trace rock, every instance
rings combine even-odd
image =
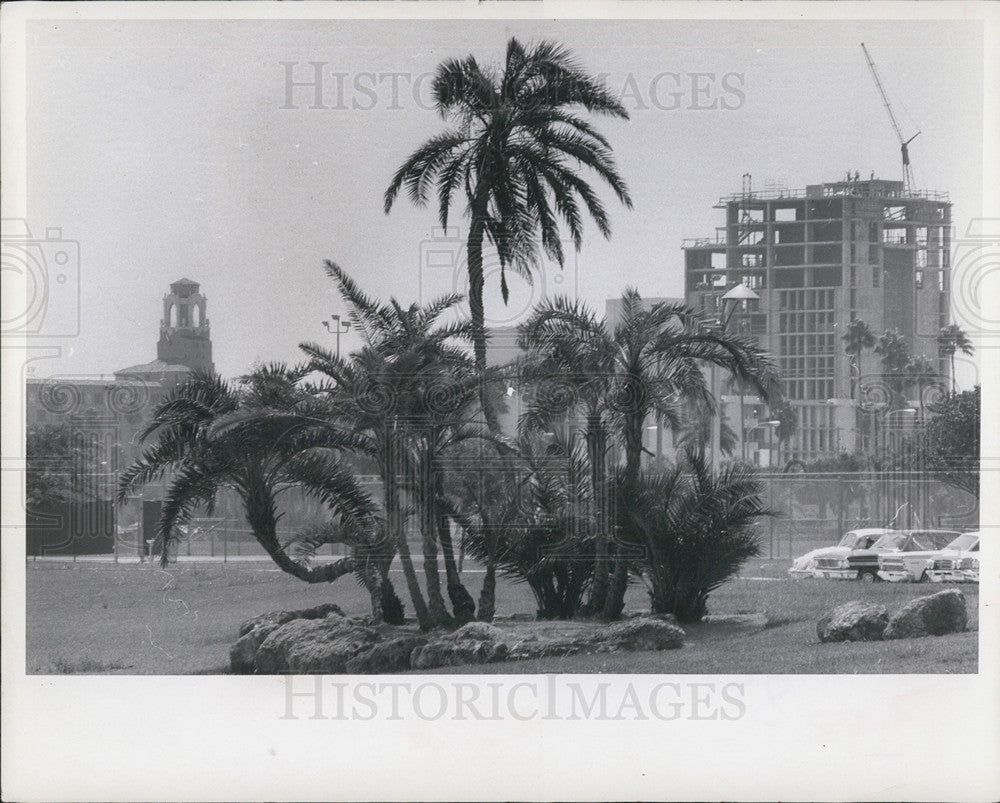
[[[504,640],[505,632],[499,628],[491,624],[483,622],[471,622],[466,624],[454,632],[450,637],[457,641],[475,640],[478,641],[500,641]]]
[[[426,638],[418,636],[404,636],[375,644],[370,650],[347,661],[346,670],[348,674],[383,674],[404,671],[411,668],[411,656],[416,649],[424,646],[427,642]]]
[[[482,664],[505,660],[509,651],[508,646],[502,642],[498,643],[472,640],[456,641],[439,640],[427,643],[424,647],[418,647],[411,656],[411,667],[415,669],[426,669],[444,666],[453,666],[467,664]]]
[[[345,616],[340,607],[333,603],[325,603],[312,608],[288,611],[280,611],[265,613],[247,620],[241,625],[238,635],[242,637],[254,629],[264,625],[271,624],[280,625],[296,619],[323,619],[331,613]]]
[[[614,623],[602,628],[590,637],[590,642],[595,642],[608,651],[616,650],[635,651],[655,651],[682,647],[685,634],[684,630],[667,621],[646,617],[637,617]]]
[[[258,624],[240,637],[230,650],[230,669],[233,674],[251,674],[255,671],[257,651],[262,643],[274,630],[281,626],[285,622],[271,621],[265,621]]]
[[[343,616],[342,610],[335,603],[326,603],[309,609],[269,612],[246,620],[240,627],[238,640],[230,650],[230,669],[235,674],[249,674],[255,672],[256,662],[256,654],[263,641],[277,628],[291,621],[298,619],[308,620],[321,619],[333,613]]]
[[[256,659],[256,670],[258,674],[295,673],[318,673],[337,674],[346,672],[347,661],[367,651],[380,639],[375,629],[361,626],[351,620],[333,613],[323,619],[295,619],[280,626],[268,635],[258,649]]]
[[[866,641],[881,640],[889,620],[885,606],[861,601],[853,601],[838,606],[827,616],[822,618],[817,625],[817,634],[821,642],[858,641]]]
[[[950,589],[932,595],[918,598],[911,601],[893,615],[889,621],[884,635],[886,639],[912,638],[933,635],[937,636],[949,633],[964,632],[967,624],[967,613],[964,595],[958,589]]]
[[[510,651],[510,647],[504,640],[505,632],[499,628],[484,622],[473,622],[465,625],[454,632],[437,638],[414,650],[410,660],[413,669],[423,669],[446,666],[489,663],[506,659]]]

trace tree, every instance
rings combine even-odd
[[[915,388],[921,419],[923,419],[925,407],[925,390],[935,385],[939,375],[934,364],[923,353],[912,357],[904,370],[909,387]]]
[[[712,437],[712,413],[708,411],[703,411],[694,415],[692,419],[686,425],[679,441],[679,445],[684,448],[704,453],[710,445]],[[719,411],[720,421],[719,444],[720,451],[723,455],[732,456],[739,445],[739,435],[730,425],[724,412]]]
[[[575,339],[601,358],[583,363],[584,369],[608,371],[603,385],[610,421],[624,452],[623,499],[636,499],[643,446],[642,439],[645,422],[653,416],[675,428],[682,423],[684,412],[693,404],[710,406],[714,411],[715,403],[702,370],[704,363],[715,364],[758,391],[766,400],[778,394],[778,376],[769,358],[752,342],[734,335],[711,331],[697,312],[684,305],[660,302],[646,306],[637,290],[628,287],[622,297],[622,319],[612,328],[580,305],[561,297],[541,303],[519,333],[525,345],[535,343],[541,352],[565,345],[568,354]],[[621,543],[642,546],[630,519],[619,516],[620,544],[603,612],[605,618],[617,618],[623,609],[629,562]],[[580,365],[565,367],[579,371]]]
[[[859,390],[863,381],[862,366],[862,354],[864,349],[873,349],[876,344],[875,336],[868,324],[864,320],[856,319],[848,324],[846,333],[842,337],[845,353],[851,356],[857,374]],[[852,379],[851,386],[851,398],[855,401],[855,384]]]
[[[463,193],[468,206],[467,271],[476,367],[481,375],[486,366],[486,340],[483,303],[483,245],[488,241],[496,250],[501,266],[500,289],[505,304],[508,296],[507,269],[529,277],[537,260],[536,237],[540,237],[543,252],[561,267],[565,256],[559,234],[559,219],[566,223],[577,251],[582,245],[583,209],[591,215],[604,237],[610,237],[610,220],[601,199],[577,171],[584,166],[609,185],[621,202],[631,208],[631,199],[616,166],[609,141],[575,110],[580,107],[591,113],[629,119],[624,106],[576,63],[567,49],[548,41],[525,48],[516,38],[509,39],[503,67],[481,66],[473,56],[445,61],[438,69],[431,87],[437,110],[453,127],[422,144],[398,169],[385,193],[385,210],[388,214],[400,190],[405,187],[412,202],[423,207],[435,189],[441,226],[446,228],[454,194]]]
[[[156,409],[141,439],[152,442],[120,477],[118,499],[121,504],[140,486],[167,476],[169,480],[157,532],[163,545],[162,562],[166,564],[170,544],[179,538],[179,526],[186,524],[199,507],[211,511],[221,488],[232,488],[241,500],[252,534],[280,569],[308,583],[330,582],[361,567],[352,557],[321,565],[310,565],[289,552],[289,545],[278,538],[279,496],[295,486],[320,499],[332,513],[327,536],[341,529],[360,539],[363,533],[375,533],[374,507],[339,454],[355,445],[349,434],[330,430],[320,433],[281,426],[270,426],[255,413],[262,408],[292,408],[306,400],[296,385],[305,372],[278,364],[262,367],[233,383],[208,374],[197,374],[173,391]],[[248,412],[254,425],[242,424]]]
[[[908,342],[898,329],[891,329],[884,332],[879,338],[874,351],[881,356],[885,376],[891,395],[890,405],[894,407],[901,407],[905,405],[905,391],[908,384],[907,369],[911,361],[911,356]]]
[[[649,546],[642,564],[649,575],[651,607],[654,613],[672,613],[682,622],[699,621],[706,612],[709,593],[735,574],[746,560],[760,552],[755,522],[768,513],[762,501],[763,488],[752,467],[737,463],[722,468],[718,474],[713,474],[703,456],[691,450],[673,470],[664,474],[641,476],[636,497],[626,500],[628,513]]]
[[[594,576],[594,521],[586,512],[591,492],[585,446],[574,432],[565,430],[548,437],[533,433],[522,435],[513,446],[511,458],[503,463],[495,462],[492,467],[456,476],[461,513],[456,515],[466,532],[466,542],[471,553],[516,581],[528,583],[537,601],[537,619],[569,619],[581,612],[581,601]]]
[[[930,417],[922,429],[897,454],[890,457],[891,464],[911,471],[916,464],[923,471],[935,474],[941,481],[979,497],[980,463],[981,388],[977,385],[973,390],[955,394],[929,406]]]
[[[954,396],[956,392],[955,365],[955,353],[960,351],[967,356],[972,356],[974,348],[966,333],[956,324],[950,324],[942,329],[937,338],[939,355],[949,359],[951,380],[951,391]]]
[[[779,399],[770,405],[771,418],[779,422],[775,429],[775,436],[778,440],[779,448],[793,436],[798,426],[798,417],[795,408],[785,399]]]
[[[475,375],[465,351],[455,342],[471,337],[469,321],[443,324],[439,320],[463,299],[457,294],[446,295],[427,304],[404,307],[393,298],[385,304],[366,295],[340,267],[328,261],[325,267],[349,306],[351,318],[366,339],[364,348],[343,358],[316,344],[301,344],[310,359],[309,367],[328,381],[316,391],[327,407],[314,426],[347,427],[359,440],[361,451],[376,461],[383,486],[383,502],[390,535],[396,546],[418,620],[425,629],[450,622],[438,578],[437,541],[442,542],[449,595],[458,619],[470,619],[474,603],[459,579],[448,526],[440,507],[443,480],[441,458],[454,444],[486,435],[471,423],[476,386]],[[427,602],[422,593],[406,540],[404,494],[417,506],[421,528]]]

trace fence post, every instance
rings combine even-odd
[[[839,472],[837,476],[838,488],[838,525],[837,534],[838,540],[845,533],[844,515],[844,502],[845,504],[844,489],[843,474]]]
[[[228,554],[228,532],[223,535],[222,541],[223,545],[223,562],[227,564]]]
[[[214,557],[214,531],[210,531],[210,557]]]
[[[774,507],[774,477],[773,474],[768,477],[769,485],[769,508],[773,513],[769,518],[769,557],[773,559],[774,555],[775,514]]]

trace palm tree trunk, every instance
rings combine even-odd
[[[627,589],[628,577],[628,543],[633,543],[634,539],[630,537],[633,529],[628,524],[628,517],[620,517],[622,521],[619,530],[624,538],[625,543],[618,544],[614,571],[602,617],[611,621],[619,618],[624,608],[624,597]],[[625,500],[635,499],[639,478],[644,418],[641,412],[631,412],[625,415],[624,427],[626,460],[622,495]],[[637,405],[641,411],[643,405]]]
[[[606,603],[609,587],[609,557],[607,524],[608,520],[607,511],[608,504],[605,460],[606,452],[606,436],[600,414],[588,416],[587,436],[588,454],[591,471],[593,518],[595,525],[595,552],[594,577],[587,609],[591,613],[603,612]]]
[[[422,594],[409,550],[400,510],[397,473],[394,469],[394,445],[391,431],[387,431],[384,438],[383,459],[385,463],[383,471],[384,498],[390,536],[395,542],[410,596],[421,629],[427,630],[434,626]]]
[[[492,622],[495,614],[496,567],[496,563],[493,554],[494,550],[491,546],[489,551],[482,589],[480,595],[477,619],[484,622]]]
[[[276,529],[277,522],[271,495],[262,488],[254,488],[242,495],[248,523],[257,541],[281,570],[307,583],[328,583],[354,571],[357,567],[355,560],[350,557],[316,566],[308,566],[291,559],[282,548],[277,538]]]
[[[444,490],[444,478],[440,467],[435,466],[434,496],[438,534],[441,544],[445,568],[448,596],[451,603],[454,617],[461,623],[472,621],[475,617],[476,603],[462,582],[455,558],[449,517],[441,511],[438,501],[442,498]]]
[[[483,300],[484,277],[483,272],[483,244],[485,229],[486,199],[477,197],[471,204],[471,217],[470,232],[467,247],[467,266],[469,277],[469,302],[476,369],[479,376],[479,391],[480,401],[487,426],[494,435],[500,434],[499,422],[489,396],[486,380],[487,361],[485,319]],[[482,621],[492,621],[495,609],[495,561],[493,550],[489,550],[487,557],[486,573],[480,597],[478,618]]]
[[[438,568],[437,545],[437,517],[432,450],[431,436],[426,435],[423,439],[423,458],[419,467],[421,475],[418,480],[417,494],[421,504],[421,530],[424,564],[424,571],[430,617],[435,626],[449,622],[451,618],[446,609],[442,592]]]

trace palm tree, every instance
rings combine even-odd
[[[935,366],[925,355],[919,354],[912,358],[906,367],[905,371],[908,382],[915,386],[920,413],[920,420],[923,421],[925,405],[924,390],[927,386],[932,385],[939,376]]]
[[[704,454],[711,441],[712,435],[712,412],[708,410],[696,411],[692,418],[685,426],[678,443],[681,447]],[[739,434],[729,425],[727,417],[724,412],[719,411],[720,421],[719,446],[720,453],[729,456],[735,452],[739,444]]]
[[[574,434],[565,430],[546,436],[525,432],[511,447],[510,460],[495,463],[485,470],[452,477],[457,517],[466,533],[466,543],[471,553],[518,582],[527,582],[537,601],[537,619],[569,619],[576,615],[593,574],[593,519],[580,515],[580,500],[590,497],[586,448]]]
[[[893,404],[899,406],[905,403],[904,397],[907,381],[906,372],[911,360],[909,344],[907,340],[898,329],[891,329],[884,332],[879,338],[874,351],[881,356],[884,370],[893,398]]]
[[[521,426],[528,431],[551,426],[577,410],[584,419],[591,492],[591,512],[595,534],[595,554],[594,577],[587,609],[588,613],[600,613],[605,606],[609,584],[609,522],[610,504],[606,463],[610,408],[609,404],[615,373],[615,352],[611,338],[578,337],[580,331],[595,331],[600,325],[595,314],[578,302],[559,297],[550,303],[540,305],[528,321],[520,326],[518,344],[527,353],[522,372],[525,380],[536,385],[537,391],[530,399]]]
[[[737,463],[725,467],[717,474],[713,474],[700,452],[689,451],[672,471],[656,475],[643,474],[639,488],[639,504],[629,505],[629,515],[643,534],[648,545],[644,568],[649,572],[651,608],[654,613],[672,613],[681,621],[697,621],[704,616],[709,593],[731,577],[747,559],[759,553],[760,546],[754,524],[758,518],[769,514],[763,503],[763,486],[749,466]]]
[[[486,366],[486,338],[483,303],[483,246],[488,241],[496,250],[501,266],[500,289],[505,304],[508,298],[507,269],[529,277],[537,261],[536,236],[546,255],[561,267],[565,256],[559,234],[559,219],[567,225],[577,251],[582,245],[582,210],[590,214],[605,237],[610,237],[610,222],[603,202],[577,171],[585,166],[606,182],[622,203],[631,208],[629,193],[616,167],[608,140],[575,111],[579,107],[589,112],[628,120],[624,106],[596,80],[583,71],[564,47],[547,41],[526,48],[515,38],[509,40],[503,67],[481,66],[472,55],[440,64],[431,87],[437,110],[453,127],[422,144],[397,170],[384,196],[387,214],[404,185],[412,202],[422,207],[436,190],[441,226],[447,227],[452,199],[457,192],[464,193],[468,213],[467,267],[476,369],[482,374]],[[481,390],[488,420],[493,421],[484,389]]]
[[[469,423],[475,395],[472,366],[464,350],[453,341],[470,338],[468,321],[442,325],[439,320],[463,299],[457,294],[446,295],[423,306],[415,304],[405,308],[394,299],[385,304],[367,296],[340,267],[327,261],[326,269],[349,306],[351,319],[364,336],[368,345],[348,358],[342,358],[317,345],[304,343],[301,347],[311,359],[310,367],[326,376],[329,382],[322,390],[334,420],[353,431],[364,441],[363,451],[378,462],[383,485],[383,498],[391,536],[396,544],[418,619],[425,628],[449,622],[451,618],[445,609],[438,572],[436,541],[441,541],[450,600],[457,619],[468,620],[476,608],[471,596],[460,581],[448,524],[439,505],[443,484],[441,458],[454,445],[485,434]],[[401,493],[406,493],[419,507],[428,600],[425,604],[405,538],[405,517]]]
[[[211,510],[221,489],[232,488],[241,500],[252,534],[280,569],[308,583],[331,582],[346,573],[363,569],[352,557],[314,566],[292,556],[277,534],[279,496],[295,486],[320,499],[333,514],[331,529],[344,528],[357,538],[374,529],[374,506],[339,455],[357,446],[350,434],[329,430],[320,434],[282,427],[242,427],[229,424],[236,416],[269,405],[292,405],[300,398],[295,386],[304,372],[277,364],[262,367],[234,384],[209,374],[196,374],[159,405],[142,435],[142,440],[156,439],[120,477],[118,497],[120,504],[139,487],[167,476],[169,481],[158,527],[164,565],[172,542],[178,538],[178,527],[187,523],[198,508]]]
[[[703,363],[716,364],[759,392],[765,400],[779,394],[778,376],[769,358],[747,339],[708,330],[702,317],[688,306],[661,302],[646,306],[637,290],[628,287],[622,297],[621,320],[612,328],[581,306],[562,298],[542,302],[522,331],[524,343],[538,342],[543,350],[575,338],[602,358],[585,366],[610,371],[606,399],[613,428],[617,433],[626,457],[622,479],[624,499],[635,499],[638,487],[644,424],[652,415],[675,428],[682,423],[684,411],[697,404],[713,408],[715,403],[702,370]],[[628,562],[623,544],[639,545],[633,524],[627,517],[619,516],[622,540],[602,615],[614,619],[621,615],[628,578]]]
[[[951,385],[951,393],[955,396],[957,386],[955,376],[955,353],[960,351],[967,356],[972,356],[974,348],[966,333],[956,324],[950,324],[942,329],[937,338],[939,356],[948,358],[950,363]]]
[[[873,349],[876,344],[874,333],[866,322],[859,318],[850,322],[842,339],[845,343],[844,350],[846,354],[851,355],[858,379],[858,390],[860,393],[863,376],[861,365],[862,354],[864,349]],[[851,399],[856,400],[854,380],[851,384]]]

